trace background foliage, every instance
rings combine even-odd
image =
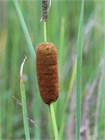
[[[21,98],[19,84],[20,86],[19,76],[20,66],[25,56],[27,56],[26,62],[24,66],[24,81],[26,89],[27,104],[29,119],[31,138],[38,140],[39,139],[53,139],[51,119],[47,105],[45,105],[40,97],[39,91],[37,83],[35,64],[35,60],[33,60],[28,49],[24,34],[20,24],[19,20],[13,1],[1,1],[0,2],[0,137],[3,139],[25,139],[24,132],[21,104]],[[85,0],[84,16],[83,37],[82,72],[82,100],[81,129],[80,133],[81,139],[91,139],[95,140],[98,139],[105,140],[105,108],[104,104],[105,96],[105,30],[105,7],[104,9],[105,2],[104,0],[98,1],[100,0]],[[77,38],[79,21],[81,4],[80,0],[75,1],[69,0],[52,0],[52,3],[47,22],[47,31],[48,41],[52,42],[57,45],[59,56],[59,68],[60,90],[60,96],[55,106],[56,118],[59,131],[60,131],[61,139],[68,139],[72,140],[75,139],[75,117],[76,101],[75,97],[76,93],[75,86],[76,88],[76,80],[75,63],[77,52]],[[33,45],[35,50],[39,42],[44,42],[43,33],[43,22],[40,21],[42,14],[41,0],[26,0],[21,0],[19,2],[23,16],[25,20]]]

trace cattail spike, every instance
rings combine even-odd
[[[42,18],[45,22],[47,20],[48,12],[48,1],[46,0],[42,0],[42,10],[43,14]]]
[[[39,88],[42,99],[46,104],[50,104],[55,101],[56,101],[59,95],[59,88],[58,71],[58,60],[57,49],[54,44],[53,44],[49,42],[47,43],[40,43],[37,48],[36,51],[36,66],[38,81]]]

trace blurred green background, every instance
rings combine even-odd
[[[20,70],[20,66],[25,56],[28,56],[24,66],[24,75],[23,77],[26,90],[27,104],[28,113],[31,138],[36,140],[47,139],[54,139],[53,134],[51,118],[48,106],[43,103],[40,97],[37,81],[35,65],[35,58],[34,61],[27,46],[27,43],[19,20],[14,4],[12,0],[0,0],[0,140],[11,139],[25,139],[23,121],[21,103],[20,85],[19,76]],[[105,68],[105,0],[85,0],[84,17],[83,36],[83,40],[82,85],[82,101],[81,108],[82,112],[81,117],[81,128],[80,132],[81,140],[104,140],[105,138],[105,72],[104,74]],[[58,128],[60,132],[62,140],[75,140],[75,113],[76,105],[75,101],[76,73],[76,69],[75,65],[77,45],[77,38],[79,21],[81,4],[81,0],[52,0],[52,2],[47,21],[47,35],[48,41],[52,42],[57,46],[59,58],[58,60],[59,64],[60,95],[59,99],[55,105],[55,109],[56,117]],[[40,20],[42,16],[42,7],[41,0],[20,0],[19,2],[23,16],[33,44],[35,50],[38,44],[44,41],[43,32],[43,24]]]

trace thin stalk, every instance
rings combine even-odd
[[[60,66],[59,67],[59,72],[61,70],[62,66],[62,61],[63,55],[64,49],[63,51],[64,47],[64,34],[65,30],[64,25],[65,25],[65,21],[64,16],[61,21],[61,27],[60,38],[60,42],[59,55],[59,62]]]
[[[56,122],[54,109],[53,104],[50,105],[50,110],[51,114],[53,127],[55,140],[56,140],[60,139],[58,138],[59,136],[58,135],[58,131]]]
[[[2,140],[2,127],[1,122],[2,124],[2,112],[0,107],[0,139],[1,140]],[[0,105],[1,107],[1,95],[0,97]]]
[[[24,66],[25,58],[21,66],[20,73],[20,86],[21,94],[22,108],[23,117],[24,127],[26,140],[30,140],[30,135],[28,121],[28,117],[27,108],[26,99],[25,88],[22,78],[23,64]]]
[[[46,26],[46,22],[45,20],[43,26],[44,24],[44,41],[47,42],[47,31]]]
[[[84,5],[84,0],[82,0],[81,9],[80,18],[78,32],[77,48],[77,75],[76,90],[76,140],[80,140],[80,131],[81,115],[81,103],[82,87],[82,34],[83,30],[82,32],[83,28],[83,21]]]
[[[32,57],[35,58],[35,53],[32,43],[31,39],[29,35],[28,30],[25,23],[21,10],[19,5],[18,0],[13,0],[17,13],[22,27],[25,37],[26,41],[28,45],[28,47],[30,51]]]
[[[99,136],[98,125],[99,121],[98,123],[100,111],[100,107],[102,92],[102,85],[104,74],[103,72],[100,76],[98,88],[98,92],[96,102],[97,102],[96,106],[95,119],[95,123],[94,130],[93,139],[96,140],[97,140],[98,136]],[[102,68],[103,70],[103,67]]]
[[[105,70],[104,72],[105,68],[105,31],[103,35],[102,41],[103,53],[102,51],[103,58],[103,62],[104,62],[102,70],[103,74],[102,84],[101,87],[102,87],[101,90],[101,94],[100,109],[98,123],[98,138],[103,135],[102,139],[105,139],[105,134],[104,136],[105,130],[105,121],[102,121],[105,119],[103,119],[105,116]],[[105,25],[105,7],[104,9],[105,2],[104,2],[102,3],[101,4],[101,8],[102,10],[101,15],[102,21],[102,25]],[[98,6],[98,3],[97,4]]]
[[[58,131],[56,122],[54,108],[53,107],[53,103],[51,103],[50,108],[51,115],[52,119],[53,128],[55,140],[58,140]],[[46,25],[46,21],[44,21],[44,41],[47,42],[47,34]]]
[[[61,124],[60,131],[60,138],[62,139],[63,138],[63,134],[65,125],[66,114],[66,110],[70,99],[73,86],[76,75],[76,70],[77,62],[75,59],[75,61],[72,72],[71,77],[69,84],[69,88],[67,94],[66,100],[65,101],[64,108],[62,114]]]

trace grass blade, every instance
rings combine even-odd
[[[20,86],[21,94],[22,106],[23,118],[24,124],[25,134],[26,140],[30,140],[30,136],[28,123],[28,119],[27,106],[26,101],[25,88],[22,78],[22,76],[23,66],[26,58],[25,58],[21,66],[20,73]]]
[[[35,54],[34,50],[31,39],[28,32],[24,19],[22,14],[21,11],[18,1],[19,0],[13,0],[14,4],[16,8],[16,10],[18,14],[21,25],[26,39],[28,46],[29,49],[32,57],[35,58]]]
[[[2,113],[1,115],[2,112],[0,107],[0,139],[1,140],[2,140],[2,127],[1,122],[2,124]],[[1,95],[0,97],[0,105],[1,107]]]
[[[81,114],[81,102],[82,86],[82,34],[83,30],[82,32],[83,28],[83,21],[84,5],[84,0],[82,0],[81,10],[80,17],[79,26],[78,33],[77,48],[77,75],[76,90],[76,140],[80,140],[80,130]]]
[[[75,61],[72,72],[71,77],[69,84],[69,88],[67,93],[68,93],[66,98],[64,107],[62,115],[61,123],[60,132],[60,138],[63,139],[64,130],[65,126],[66,114],[66,110],[68,106],[69,101],[70,99],[73,86],[75,80],[76,74],[76,65],[77,67],[76,63],[77,65],[76,59]]]

